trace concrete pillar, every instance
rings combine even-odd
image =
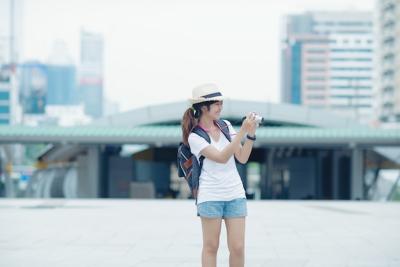
[[[267,177],[267,162],[266,160],[260,164],[260,181],[259,185],[260,193],[260,199],[265,199],[267,194],[266,195]],[[268,150],[264,148],[263,152],[265,155],[265,159],[269,158],[268,157]]]
[[[78,197],[87,198],[95,198],[100,197],[100,150],[98,146],[92,146],[87,149],[87,155],[81,156],[78,157],[78,178],[77,187]]]
[[[260,183],[261,195],[261,199],[266,199],[271,198],[272,194],[272,190],[271,185],[272,187],[271,179],[272,181],[273,166],[274,148],[269,149],[265,150],[265,156],[266,160],[264,164],[262,164],[261,171]]]
[[[12,179],[10,171],[12,171],[13,156],[12,155],[12,146],[10,145],[3,145],[2,148],[2,157],[4,161],[1,161],[2,167],[1,165],[4,174],[5,180],[5,196],[8,198],[12,198],[16,197],[16,188],[14,187],[14,183]]]
[[[339,188],[339,165],[340,151],[333,150],[332,165],[332,198],[335,199],[339,199],[340,195]]]
[[[324,175],[323,174],[323,159],[326,153],[325,153],[322,151],[317,151],[316,156],[316,179],[315,183],[316,189],[316,199],[322,199],[323,197],[323,179],[325,179]]]
[[[352,151],[351,164],[351,181],[350,185],[351,185],[350,191],[352,200],[359,199],[364,199],[363,192],[363,160],[363,154],[362,150],[358,148],[354,148]]]

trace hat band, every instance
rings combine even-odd
[[[214,93],[202,96],[202,98],[212,98],[217,96],[221,96],[223,95],[219,92],[215,93]]]

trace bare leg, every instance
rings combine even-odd
[[[229,267],[244,267],[244,258],[245,236],[245,217],[241,217],[239,218],[231,218],[225,219],[225,223],[227,231],[227,238],[228,246],[230,254],[229,259]]]
[[[221,225],[222,219],[220,218],[213,219],[205,218],[201,217],[203,236],[202,262],[202,267],[216,267],[216,261],[217,253],[219,245],[219,241],[221,229]]]

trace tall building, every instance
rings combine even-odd
[[[377,15],[377,34],[378,36],[377,55],[376,59],[378,68],[376,72],[377,84],[377,109],[382,127],[400,127],[400,0],[378,0],[376,9]]]
[[[20,113],[19,106],[17,103],[17,97],[15,87],[16,89],[16,81],[14,73],[15,73],[13,65],[0,65],[0,125],[13,124],[19,122]]]
[[[23,42],[22,43],[23,29],[22,25],[23,13],[23,0],[1,0],[0,3],[0,64],[18,63]]]
[[[322,36],[303,33],[305,34],[297,34],[288,39],[285,48],[282,52],[282,57],[283,61],[282,68],[282,83],[283,87],[282,94],[282,98],[284,102],[295,104],[306,105],[322,108],[327,106],[329,87],[329,81],[328,77],[329,63],[327,56],[329,52],[329,38]]]
[[[46,101],[47,105],[71,105],[77,103],[76,94],[77,90],[76,79],[76,67],[72,65],[53,65],[51,64],[47,66],[47,96]]]
[[[368,12],[311,12],[299,15],[290,15],[285,18],[285,29],[282,50],[282,102],[305,105],[316,108],[327,109],[344,116],[349,116],[358,120],[363,123],[371,123],[373,111],[372,101],[373,89],[373,31],[372,14]]]
[[[16,66],[19,61],[23,35],[22,26],[23,0],[2,0],[0,3],[0,124],[11,124],[18,123],[20,120],[21,111],[18,102],[18,95],[17,88],[18,82],[16,78]]]
[[[74,63],[72,58],[69,53],[66,43],[62,40],[56,40],[53,45],[53,48],[48,60],[47,69],[47,92],[46,101],[47,105],[72,105],[78,103],[77,88],[77,71]]]
[[[12,95],[11,97],[12,89],[11,91],[12,85],[11,76],[11,72],[8,68],[4,67],[1,67],[0,70],[0,125],[9,124],[10,124],[11,118],[11,101]]]
[[[82,31],[81,34],[80,67],[79,72],[79,89],[80,101],[85,105],[85,113],[93,118],[97,118],[103,116],[103,63],[104,43],[102,35]]]
[[[47,83],[48,77],[47,70],[47,66],[41,63],[37,62],[27,62],[18,66],[19,93],[19,100],[24,114],[43,114],[45,110],[47,95]]]

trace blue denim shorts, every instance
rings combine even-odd
[[[246,198],[238,198],[230,201],[209,201],[203,202],[197,205],[197,216],[209,218],[225,218],[242,217],[247,216],[247,207]]]

